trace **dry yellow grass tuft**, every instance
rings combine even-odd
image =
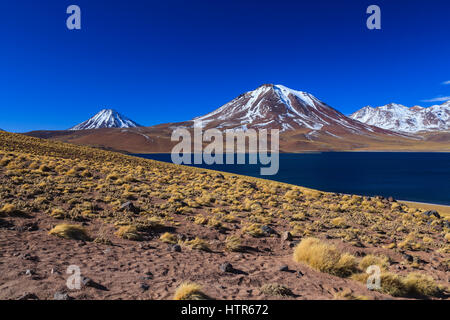
[[[351,289],[345,289],[342,291],[338,292],[334,294],[334,299],[337,300],[370,300],[370,298],[366,296],[362,295],[355,295],[352,291]]]
[[[414,297],[437,296],[443,292],[444,288],[436,283],[432,277],[430,276],[418,273],[410,273],[405,276],[403,276],[388,272],[383,272],[380,277],[381,277],[380,289],[378,291],[397,297]],[[365,283],[370,275],[364,273],[359,274],[352,275],[352,279]]]
[[[339,228],[343,228],[347,226],[347,225],[344,218],[340,217],[339,217],[332,219],[331,222],[333,225]]]
[[[25,215],[25,213],[20,210],[13,204],[5,204],[0,210],[0,214],[9,215]]]
[[[359,263],[359,268],[364,271],[370,266],[375,265],[379,266],[382,269],[386,269],[389,265],[389,258],[383,255],[376,255],[368,254],[370,255],[366,255],[364,258],[363,257]]]
[[[262,229],[262,225],[254,223],[246,226],[243,228],[243,232],[248,234],[254,237],[261,237],[265,234],[264,233]]]
[[[225,247],[227,251],[236,252],[244,251],[242,250],[244,249],[241,243],[241,239],[237,236],[232,235],[227,237],[225,243]]]
[[[56,226],[48,233],[51,235],[55,235],[62,238],[69,239],[88,241],[91,239],[88,235],[86,230],[81,226],[77,225],[64,224],[60,224]]]
[[[192,249],[206,251],[211,251],[209,244],[206,240],[201,239],[197,237],[195,239],[186,241],[185,242],[184,244]]]
[[[180,285],[177,289],[173,298],[173,300],[210,300],[212,299],[202,292],[202,288],[199,284],[189,282],[185,282]]]
[[[115,234],[119,237],[125,239],[137,241],[139,241],[143,240],[143,237],[141,233],[137,227],[133,225],[128,225],[124,226],[121,226]]]
[[[160,240],[163,242],[171,244],[176,244],[178,241],[177,235],[167,232],[162,235],[161,234]]]
[[[293,257],[295,262],[304,263],[319,271],[343,277],[349,276],[356,271],[357,267],[356,258],[348,253],[342,253],[333,245],[328,244],[316,238],[305,238],[295,248]]]
[[[283,285],[274,283],[276,284],[266,284],[261,287],[260,290],[261,293],[271,296],[292,296],[293,292],[287,287]]]

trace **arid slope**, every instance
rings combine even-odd
[[[70,296],[76,299],[171,299],[179,285],[186,281],[198,283],[207,296],[217,299],[361,299],[414,298],[448,299],[450,245],[449,222],[442,218],[388,199],[333,194],[270,181],[162,163],[91,148],[0,132],[0,299],[50,299]],[[83,276],[90,278],[80,290],[70,290],[64,286],[68,277],[66,270],[69,265],[79,265]],[[377,292],[366,289],[366,266],[373,264],[382,268],[381,287]]]

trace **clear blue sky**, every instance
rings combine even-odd
[[[448,0],[369,0],[316,1],[214,0],[108,0],[23,0],[19,1],[0,1],[0,111],[0,128],[18,132],[40,129],[64,129],[85,120],[104,107],[113,108],[144,125],[187,120],[211,111],[242,93],[265,83],[283,84],[294,89],[308,91],[347,115],[368,104],[375,106],[395,102],[411,106],[418,104],[428,106],[434,103],[421,101],[450,95],[450,86],[442,83],[450,80],[450,5]],[[80,5],[82,12],[82,31],[69,31],[66,27],[66,7],[72,4]],[[382,9],[382,31],[371,31],[366,28],[366,7],[377,3]]]

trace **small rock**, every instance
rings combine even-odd
[[[179,244],[175,244],[171,246],[171,251],[176,252],[181,252],[181,250],[182,250],[180,245]]]
[[[263,225],[261,228],[262,231],[268,235],[275,234],[276,234],[275,230],[269,226],[267,225]]]
[[[423,213],[423,214],[429,217],[432,216],[434,216],[439,219],[441,218],[440,214],[435,210],[430,210]]]
[[[222,272],[232,272],[234,269],[230,262],[229,264],[227,261],[227,263],[221,264],[220,267],[219,267]]]
[[[292,241],[293,239],[292,234],[288,231],[287,231],[283,233],[281,239],[284,241]]]
[[[56,292],[54,295],[54,300],[71,300],[71,297],[66,293],[60,292]]]
[[[284,272],[289,271],[289,267],[286,265],[284,265],[280,267],[279,270],[280,271]]]
[[[29,269],[27,269],[25,273],[25,275],[30,276],[34,275],[35,273],[33,270]]]
[[[405,253],[404,255],[403,253],[403,257],[409,262],[413,262],[414,261],[414,257],[411,255]]]
[[[149,285],[145,283],[141,283],[140,285],[140,289],[143,291],[148,291],[150,287]]]
[[[120,209],[123,210],[131,212],[136,214],[140,212],[140,209],[135,206],[134,205],[131,201],[129,201],[121,205]]]
[[[299,277],[299,278],[304,276],[304,274],[300,271],[297,272],[297,277]]]
[[[94,283],[93,280],[87,277],[82,277],[81,280],[82,285],[88,287],[92,285]]]
[[[18,298],[17,300],[39,300],[38,296],[36,294],[32,293],[25,293],[25,294]]]
[[[31,254],[27,253],[23,254],[20,254],[20,257],[25,260],[32,261],[37,261],[38,259],[38,257],[36,256],[32,256]]]

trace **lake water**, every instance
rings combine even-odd
[[[260,176],[260,165],[195,165],[195,166],[209,169],[262,178],[298,185],[325,191],[373,196],[378,195],[387,197],[392,196],[397,199],[439,204],[450,205],[450,153],[397,153],[375,152],[328,152],[324,153],[296,154],[280,154],[280,164],[278,174],[273,176]],[[167,162],[171,162],[171,154],[147,154],[135,156]]]

